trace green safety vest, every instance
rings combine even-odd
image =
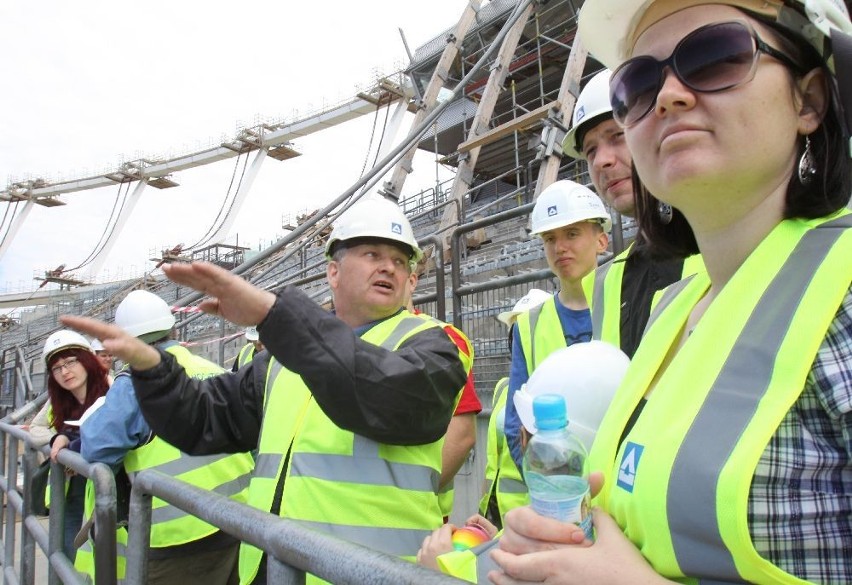
[[[519,336],[524,352],[528,374],[532,374],[536,367],[548,356],[556,350],[566,347],[565,338],[556,308],[556,299],[555,295],[542,304],[518,315],[516,323],[518,328]]]
[[[848,210],[818,220],[784,219],[747,258],[708,309],[661,376],[634,427],[620,444],[619,439],[673,344],[678,342],[691,311],[711,285],[705,271],[669,287],[652,315],[644,339],[600,427],[590,455],[589,468],[607,471],[607,482],[595,503],[607,510],[656,571],[666,578],[687,582],[805,583],[759,556],[751,540],[747,514],[751,481],[757,465],[775,432],[801,394],[816,354],[852,282],[852,217]]]
[[[304,526],[393,555],[413,559],[424,538],[443,523],[437,493],[440,474],[443,438],[428,444],[407,446],[382,444],[338,427],[324,413],[299,375],[286,369],[273,359],[267,372],[263,421],[260,434],[256,467],[249,489],[249,504],[261,510],[272,511],[275,490],[285,474],[279,514]],[[394,351],[406,340],[422,331],[439,326],[439,322],[418,317],[404,311],[372,327],[361,336],[363,341]],[[249,584],[256,578],[262,556],[260,549],[243,542],[240,549],[240,583]],[[468,374],[472,360],[458,352]]]
[[[249,342],[241,348],[237,358],[238,369],[241,368],[251,362],[254,356],[255,348],[253,343]]]
[[[593,327],[593,339],[605,341],[617,347],[621,348],[621,305],[622,283],[627,259],[634,244],[633,243],[615,257],[584,277],[582,284],[590,307]],[[684,259],[681,278],[685,278],[691,275],[705,270],[701,256],[697,254]],[[659,291],[653,297],[650,309],[654,307],[659,299]]]
[[[202,456],[188,456],[155,435],[150,442],[128,452],[124,460],[124,466],[131,480],[140,472],[147,469],[154,469],[203,489],[215,492],[242,503],[247,501],[249,481],[253,466],[251,455],[243,453]],[[217,528],[158,498],[153,498],[150,543],[151,549],[177,546],[198,540],[218,532]],[[191,378],[202,379],[214,376],[224,372],[220,367],[190,352],[182,346],[174,344],[164,350],[173,355]],[[78,552],[75,568],[89,575],[94,575],[94,557],[90,540]],[[125,560],[122,551],[126,549],[127,531],[122,527],[117,531],[118,555],[118,578],[124,579]],[[86,515],[90,516],[94,510],[94,491],[88,481],[85,505]]]
[[[510,454],[504,430],[506,401],[509,378],[505,377],[497,382],[492,399],[492,413],[489,419],[486,453],[487,457],[485,475],[487,488],[480,502],[479,513],[485,517],[492,494],[495,495],[502,524],[506,513],[510,509],[528,504],[529,500],[526,485]]]
[[[459,551],[454,551],[437,556],[436,562],[443,573],[477,584],[486,585],[490,583],[487,577],[489,571],[500,569],[492,559],[489,552],[499,546],[499,533],[495,538],[470,549]]]

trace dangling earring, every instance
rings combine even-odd
[[[658,208],[658,212],[659,218],[662,224],[667,225],[672,221],[673,215],[673,211],[672,206],[668,204],[663,202],[659,202]]]
[[[805,149],[801,156],[798,166],[798,178],[800,183],[804,186],[809,185],[817,174],[817,171],[811,149],[811,143],[809,136],[805,136]]]

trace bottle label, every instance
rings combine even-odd
[[[529,490],[532,509],[537,513],[563,522],[576,524],[581,527],[589,540],[593,540],[593,527],[592,522],[589,485],[584,478],[573,476],[545,476],[538,474],[530,473],[526,479]]]

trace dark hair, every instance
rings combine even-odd
[[[66,421],[79,419],[85,411],[99,397],[105,395],[109,387],[107,376],[107,371],[93,353],[81,348],[68,348],[52,355],[48,363],[47,376],[48,380],[47,384],[51,408],[50,426],[59,433],[66,425]],[[76,358],[87,372],[87,390],[84,402],[80,404],[74,396],[60,385],[50,370],[60,358]]]
[[[828,215],[841,209],[849,202],[852,189],[852,162],[849,157],[841,100],[835,78],[815,49],[798,35],[772,21],[746,13],[773,30],[778,41],[795,62],[802,64],[802,71],[822,69],[828,82],[828,108],[820,126],[809,137],[813,159],[818,166],[816,177],[807,185],[803,185],[794,170],[787,186],[783,215],[784,219],[797,218],[812,219]],[[633,171],[633,184],[636,206],[636,217],[643,235],[643,244],[654,257],[685,257],[699,252],[692,229],[679,211],[674,209],[671,221],[665,225],[660,219],[659,210],[660,201],[643,185],[634,166]],[[804,151],[806,141],[802,138],[799,145],[799,158]]]

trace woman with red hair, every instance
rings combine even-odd
[[[60,330],[48,337],[43,352],[47,370],[48,401],[47,429],[41,428],[35,420],[30,431],[41,435],[47,431],[53,433],[51,443],[51,457],[55,462],[58,452],[79,437],[79,420],[87,409],[100,397],[105,395],[109,387],[106,370],[92,350],[91,345],[84,337],[73,331]],[[70,475],[66,491],[64,551],[73,563],[76,551],[73,541],[82,523],[83,507],[86,477]]]

